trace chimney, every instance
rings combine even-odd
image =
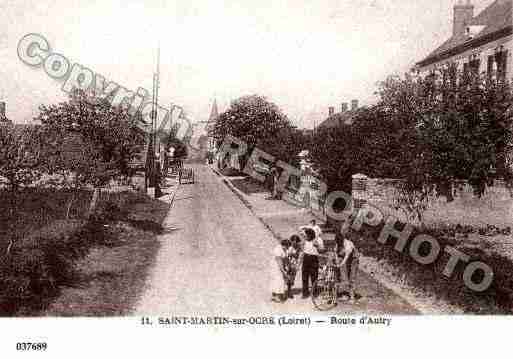
[[[358,109],[358,104],[359,104],[358,100],[354,99],[356,100],[352,100],[351,103],[351,110],[353,111]]]
[[[341,112],[343,113],[347,111],[348,111],[348,104],[349,103],[345,102],[341,104]]]
[[[328,113],[329,117],[330,117],[334,115],[334,110],[336,109],[332,106],[330,106],[328,110],[329,110],[329,115]]]
[[[470,25],[471,21],[474,16],[474,5],[471,4],[471,0],[458,0],[458,3],[454,6],[453,29],[453,37],[461,37],[465,35],[467,26]]]

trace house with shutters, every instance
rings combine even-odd
[[[477,14],[474,13],[474,6],[470,0],[458,0],[453,9],[453,27],[452,36],[435,49],[424,59],[416,63],[414,70],[420,75],[427,74],[434,70],[444,69],[451,64],[455,64],[460,71],[471,71],[477,74],[485,73],[498,79],[511,79],[513,66],[512,58],[513,30],[512,7],[513,0],[496,0],[490,3],[484,10]]]

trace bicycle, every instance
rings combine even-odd
[[[319,267],[318,277],[312,286],[311,296],[313,304],[318,310],[323,311],[330,310],[338,305],[338,296],[339,290],[342,285],[342,280],[340,272],[341,266],[338,262],[336,253],[332,252],[325,255],[318,256],[326,259],[326,263],[325,263]]]

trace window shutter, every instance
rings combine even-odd
[[[493,64],[495,60],[495,57],[493,55],[489,55],[491,56],[488,56],[487,73],[490,78],[493,74]]]
[[[508,50],[503,51],[504,55],[503,56],[503,71],[505,77],[507,72],[508,56]]]
[[[496,54],[497,64],[497,79],[504,80],[506,76],[507,64],[507,56],[508,54],[507,49]]]

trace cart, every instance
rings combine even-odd
[[[168,175],[169,175],[176,178],[179,174],[183,166],[183,161],[180,159],[173,159],[169,161],[168,170]]]
[[[190,183],[194,184],[195,183],[195,179],[194,172],[193,168],[182,167],[179,171],[179,183],[181,184],[186,183]]]

